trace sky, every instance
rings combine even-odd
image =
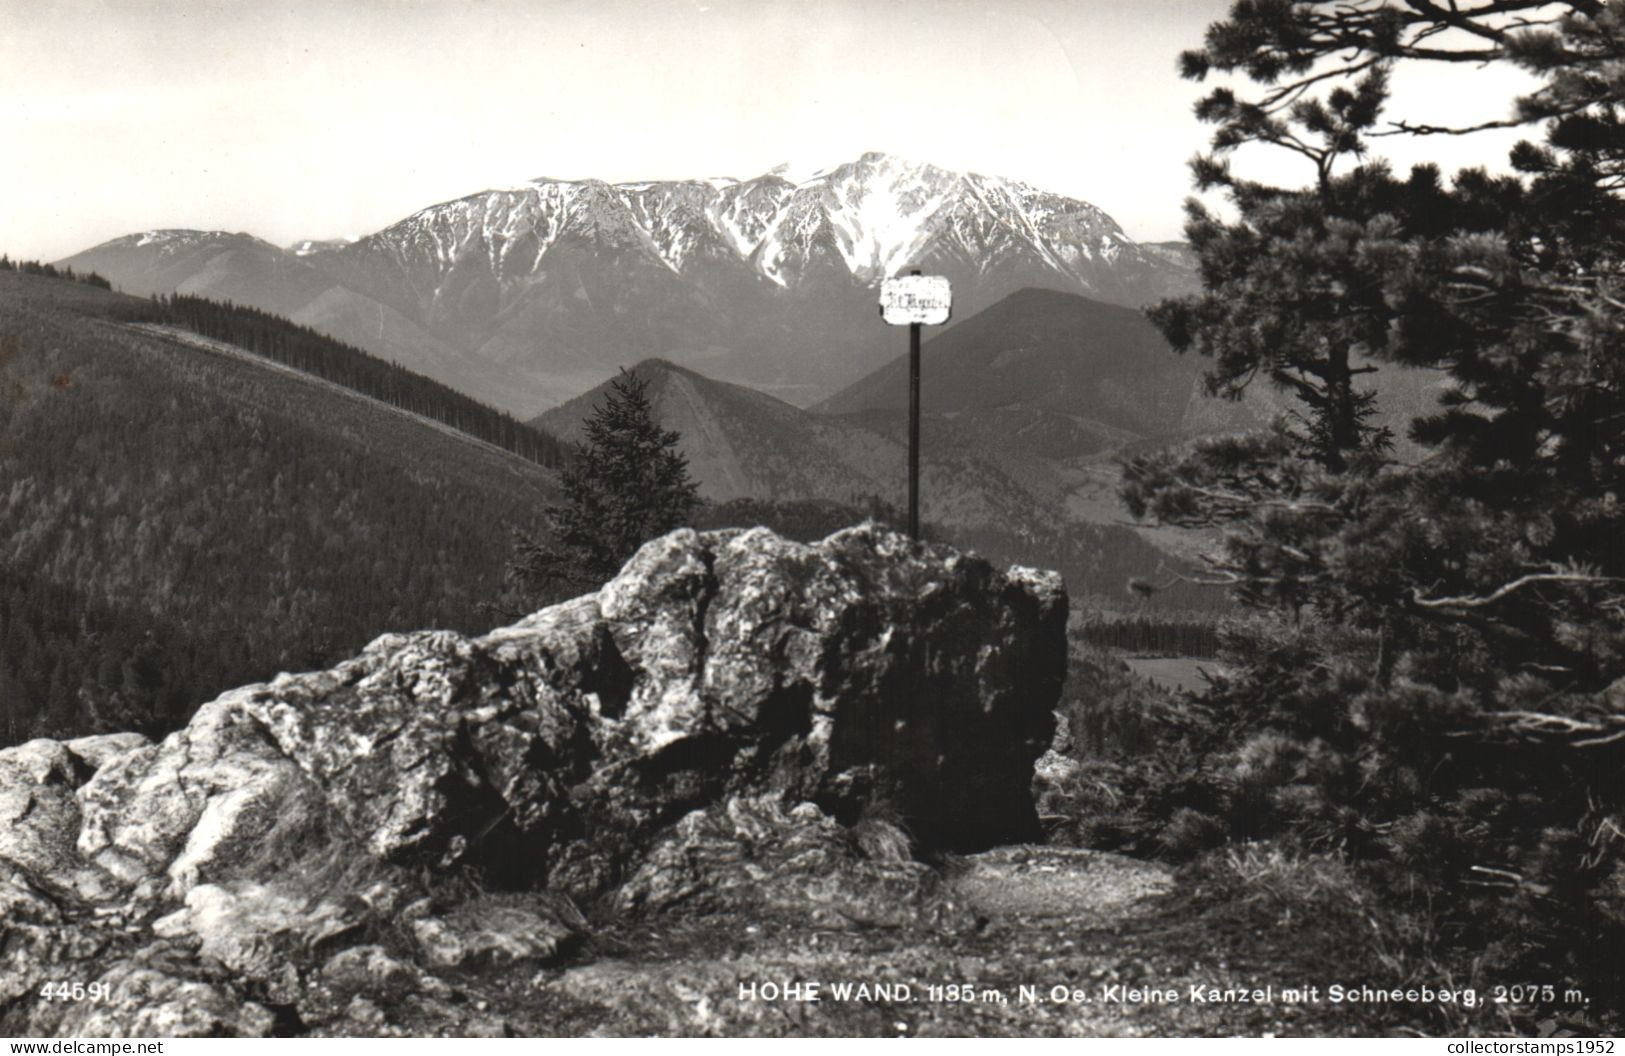
[[[1222,0],[254,0],[0,0],[0,143],[0,250],[16,258],[54,260],[122,234],[172,226],[249,232],[276,243],[366,234],[437,202],[540,177],[630,180],[757,175],[785,162],[810,171],[878,150],[955,169],[1014,178],[1095,203],[1140,241],[1178,238],[1190,185],[1187,163],[1209,134],[1190,113],[1204,86],[1179,79],[1174,62],[1230,4]],[[1503,70],[1467,67],[1404,75],[1391,113],[1425,105],[1430,120],[1504,117],[1521,80]],[[1502,161],[1513,136],[1429,140],[1425,150],[1455,164]],[[1245,172],[1300,184],[1308,175],[1263,158],[1241,159]]]

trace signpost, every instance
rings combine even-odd
[[[919,539],[920,331],[922,325],[940,325],[948,321],[952,301],[949,280],[940,276],[923,276],[917,268],[909,275],[886,280],[881,287],[880,309],[883,320],[890,325],[908,325],[910,331],[908,492],[908,530],[911,538]]]

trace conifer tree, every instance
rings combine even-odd
[[[1231,670],[1204,702],[1219,715],[1214,750],[1240,773],[1288,775],[1252,789],[1233,821],[1246,836],[1281,830],[1405,870],[1406,883],[1432,891],[1453,935],[1495,945],[1499,966],[1622,980],[1617,963],[1578,963],[1598,946],[1608,875],[1625,853],[1625,548],[1625,181],[1625,15],[1612,5],[1502,0],[1440,4],[1420,0],[1240,0],[1183,64],[1187,76],[1239,72],[1253,81],[1252,99],[1227,86],[1212,90],[1199,112],[1217,125],[1213,154],[1195,163],[1198,183],[1230,194],[1236,219],[1222,221],[1194,208],[1189,229],[1207,291],[1152,314],[1175,344],[1214,355],[1217,392],[1269,377],[1300,398],[1299,420],[1270,434],[1208,441],[1187,452],[1138,459],[1126,469],[1124,497],[1133,512],[1163,521],[1225,530],[1210,576],[1276,619],[1230,641]],[[1383,121],[1385,72],[1401,62],[1515,62],[1544,80],[1497,125],[1530,124],[1546,137],[1512,152],[1513,177],[1468,170],[1446,180],[1426,165],[1400,180],[1367,154],[1377,136],[1468,132],[1409,117]],[[1440,372],[1440,406],[1402,426],[1426,454],[1405,464],[1386,456],[1362,425],[1359,403],[1337,398],[1339,348],[1370,364],[1407,363]],[[1302,188],[1269,188],[1233,179],[1223,157],[1242,144],[1274,146],[1314,160]],[[1508,879],[1493,888],[1471,883],[1486,868]]]
[[[565,502],[547,512],[547,533],[542,539],[518,532],[516,561],[510,566],[509,577],[524,589],[556,593],[559,587],[590,588],[613,576],[642,543],[687,523],[699,500],[697,484],[690,477],[677,432],[658,427],[648,395],[648,379],[623,369],[585,423],[585,443],[577,445],[576,457],[561,476]]]

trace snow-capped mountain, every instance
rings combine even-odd
[[[548,251],[565,240],[587,240],[606,248],[641,253],[678,275],[720,261],[737,264],[785,289],[796,285],[821,263],[838,264],[858,283],[870,287],[908,267],[936,263],[963,263],[984,274],[1019,261],[1043,267],[1086,293],[1106,295],[1123,286],[1121,270],[1156,269],[1162,254],[1144,251],[1097,207],[1016,181],[953,171],[876,152],[795,183],[771,173],[748,180],[719,179],[611,184],[596,180],[569,181],[541,178],[515,188],[487,192],[429,207],[361,242],[389,246],[404,264],[433,263],[444,273],[479,248],[490,271],[515,284],[540,271]]]
[[[655,355],[704,366],[706,373],[776,391],[794,402],[809,403],[872,369],[897,343],[874,311],[874,287],[910,266],[949,277],[956,291],[955,316],[966,316],[1022,287],[1044,287],[1135,306],[1190,288],[1190,270],[1159,247],[1141,247],[1098,207],[1013,180],[956,172],[875,152],[794,181],[778,171],[756,177],[620,183],[542,178],[432,206],[349,244],[299,242],[283,255],[424,331],[423,337],[529,379],[504,404],[530,412],[591,387],[615,367]],[[388,354],[366,313],[347,310],[336,336]],[[125,269],[103,267],[99,248],[81,255],[118,283],[135,287]]]

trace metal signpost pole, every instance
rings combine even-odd
[[[951,312],[952,295],[948,279],[940,276],[922,276],[918,269],[913,269],[910,275],[886,280],[882,284],[880,300],[881,316],[890,325],[908,325],[910,330],[909,361],[908,518],[909,537],[917,540],[920,536],[919,493],[921,331],[922,325],[940,325],[947,322]]]
[[[909,440],[908,463],[908,530],[910,537],[917,540],[920,536],[919,511],[920,393],[921,355],[921,322],[912,322],[909,327],[910,345],[909,358]],[[917,276],[922,273],[915,268],[910,274]]]

